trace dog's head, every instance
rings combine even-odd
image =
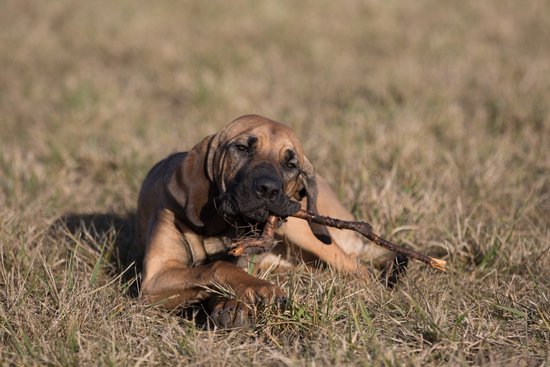
[[[306,197],[308,211],[316,213],[317,189],[315,170],[304,154],[300,141],[292,129],[282,124],[257,115],[246,115],[235,120],[216,134],[206,139],[208,148],[201,144],[205,157],[206,178],[217,187],[218,195],[214,199],[218,212],[227,218],[240,218],[251,224],[266,222],[269,215],[286,217],[297,212],[301,206],[299,202]],[[313,233],[323,242],[330,243],[330,236],[325,226],[310,224]]]

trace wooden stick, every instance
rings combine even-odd
[[[446,273],[446,261],[439,259],[430,257],[401,246],[396,245],[378,236],[372,231],[372,227],[368,223],[359,221],[345,221],[324,216],[317,215],[302,209],[291,216],[323,225],[340,229],[347,229],[356,231],[363,235],[376,244],[386,248],[393,252],[404,255],[413,259],[424,262],[430,266]]]

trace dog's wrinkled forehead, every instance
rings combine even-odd
[[[222,141],[229,142],[236,142],[245,143],[255,148],[260,151],[265,147],[281,152],[293,151],[300,160],[303,154],[302,146],[297,136],[292,129],[287,126],[272,120],[256,115],[248,115],[236,119],[220,132]]]

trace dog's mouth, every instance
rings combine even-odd
[[[275,200],[268,201],[260,200],[241,199],[237,196],[233,194],[226,194],[217,199],[217,208],[221,215],[228,219],[236,220],[243,219],[248,223],[253,224],[265,222],[270,215],[285,218],[299,211],[301,207],[300,203],[293,201],[287,196],[283,195]]]

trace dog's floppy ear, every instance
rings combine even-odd
[[[207,137],[186,153],[179,153],[175,155],[185,155],[183,159],[173,161],[178,165],[169,169],[170,174],[166,179],[166,187],[169,194],[185,212],[186,218],[194,225],[199,227],[204,225],[201,215],[203,208],[209,201],[209,192],[213,175],[212,162],[213,158],[208,153],[215,139],[215,134]]]
[[[312,165],[307,158],[304,157],[304,163],[300,177],[302,187],[299,192],[299,198],[307,197],[307,210],[317,215],[319,215],[316,204],[317,202],[317,196],[318,192],[316,178],[316,173]],[[330,235],[326,227],[316,223],[308,222],[313,234],[322,242],[326,244],[331,244],[332,242]]]

